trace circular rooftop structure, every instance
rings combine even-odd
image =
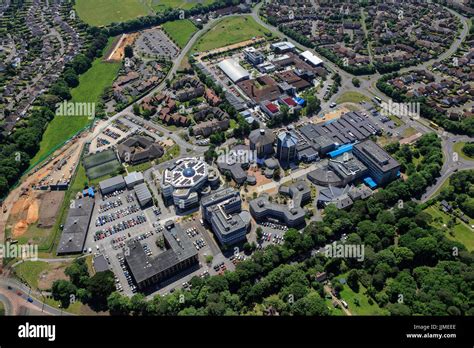
[[[175,167],[170,169],[166,171],[165,176],[165,181],[170,184],[176,189],[196,188],[202,186],[208,179],[209,172],[207,163],[199,159],[195,158],[185,158],[177,161]]]
[[[184,174],[182,175],[188,178],[193,177],[195,174],[196,173],[194,169],[192,168],[185,168],[182,173]]]

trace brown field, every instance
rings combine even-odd
[[[39,205],[40,205],[35,193],[30,196],[23,196],[18,199],[14,204],[12,208],[11,215],[12,220],[15,221],[12,231],[12,237],[17,238],[24,234],[27,230],[29,225],[37,222],[39,215]]]
[[[38,227],[45,228],[53,227],[58,212],[63,200],[65,192],[63,191],[54,191],[50,192],[46,191],[35,191],[31,190],[24,193],[13,205],[10,214],[10,221],[12,226],[12,237],[17,238],[25,234],[29,226],[37,223]]]
[[[47,228],[52,227],[56,221],[56,217],[64,199],[65,191],[49,191],[51,192],[46,192],[42,195],[41,200],[39,216],[38,223],[38,227]]]

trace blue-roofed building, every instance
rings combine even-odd
[[[347,144],[341,146],[337,149],[328,153],[329,157],[334,158],[346,152],[352,151],[353,149],[353,144]]]
[[[375,189],[377,186],[376,182],[370,177],[366,177],[364,180],[364,183],[368,185],[371,189]]]
[[[94,198],[95,195],[93,187],[89,187],[88,190],[88,195],[93,198]]]
[[[297,104],[301,106],[304,106],[306,102],[305,99],[304,99],[300,97],[295,97],[294,99]]]

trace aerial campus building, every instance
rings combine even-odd
[[[372,196],[373,192],[371,189],[364,185],[361,185],[357,187],[350,185],[346,185],[344,188],[331,186],[324,188],[319,191],[319,195],[317,201],[317,206],[320,208],[324,208],[330,204],[334,204],[337,209],[345,209],[353,205],[354,202],[361,199],[365,199]]]
[[[94,199],[89,197],[85,197],[80,199],[75,200],[69,210],[67,218],[63,228],[62,234],[57,251],[57,255],[65,255],[79,253],[83,252],[84,245],[92,215],[92,213],[94,206]]]
[[[122,175],[118,175],[116,176],[99,182],[99,187],[102,194],[102,195],[106,195],[115,191],[125,189],[126,187],[126,183]]]
[[[400,171],[400,164],[378,145],[369,139],[365,141],[354,145],[353,154],[359,158],[367,167],[370,178],[374,180],[377,185],[384,185],[398,178]]]
[[[181,210],[186,210],[198,205],[200,196],[204,187],[208,184],[212,189],[216,189],[220,185],[220,180],[212,168],[209,168],[207,163],[197,158],[183,158],[176,161],[172,167],[165,170],[161,178],[161,191],[166,203],[172,203]]]
[[[246,183],[250,185],[256,185],[256,178],[252,175],[248,175],[246,169],[249,169],[250,163],[256,160],[256,158],[253,158],[253,152],[250,151],[248,146],[242,144],[235,146],[230,150],[228,154],[224,154],[217,159],[217,166],[220,172],[224,174],[229,173],[235,182],[240,185]]]
[[[231,58],[227,58],[229,59],[225,59],[219,63],[218,62],[218,67],[222,70],[233,83],[236,83],[244,80],[249,79],[250,75],[248,71],[243,68],[238,62]]]
[[[263,129],[256,129],[251,132],[249,136],[250,146],[250,150],[255,151],[258,159],[264,159],[272,155],[274,152],[273,145],[274,147],[275,137],[271,130],[261,128]]]
[[[162,156],[163,156],[164,152],[163,148],[151,138],[147,136],[135,135],[128,138],[119,144],[117,146],[117,151],[122,162],[129,163],[133,165],[153,160]]]
[[[295,161],[297,157],[297,151],[298,139],[295,134],[291,131],[286,131],[279,134],[277,138],[277,157],[280,162],[281,166],[288,166],[290,163]]]
[[[323,186],[333,186],[342,187],[357,181],[364,181],[369,187],[374,188],[378,185],[382,186],[398,178],[400,169],[400,164],[379,146],[371,140],[366,140],[362,142],[354,144],[347,144],[338,148],[338,149],[328,153],[329,156],[328,163],[307,174],[307,178],[315,184]]]
[[[178,274],[189,268],[198,266],[198,255],[197,251],[190,240],[180,226],[172,221],[168,221],[165,225],[163,232],[163,237],[166,250],[153,257],[148,257],[140,242],[134,240],[127,243],[128,250],[125,254],[125,261],[136,283],[138,288],[142,290],[147,287],[160,282]]]
[[[283,166],[288,166],[290,163],[299,161],[308,162],[316,161],[332,153],[331,157],[335,157],[339,152],[343,154],[345,145],[352,146],[354,143],[363,141],[373,135],[380,134],[381,130],[378,126],[357,112],[349,112],[335,120],[320,124],[307,124],[302,127],[297,129],[291,127],[277,135],[277,158]]]
[[[203,198],[201,202],[201,211],[203,219],[209,225],[219,241],[223,245],[231,245],[245,240],[248,229],[250,225],[250,214],[246,211],[242,211],[242,202],[240,197],[240,193],[232,188],[223,188],[210,195]]]
[[[249,202],[250,212],[256,221],[276,220],[290,227],[296,227],[304,225],[306,212],[302,207],[311,200],[311,191],[305,181],[299,181],[289,186],[280,186],[279,193],[291,197],[291,201],[289,205],[277,204],[270,201],[267,195],[263,195]]]

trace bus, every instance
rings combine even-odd
[[[435,123],[431,121],[430,121],[429,125],[433,128],[435,129],[439,129],[439,125],[438,125]]]
[[[379,104],[383,103],[382,102],[381,98],[380,98],[376,96],[371,100]]]

